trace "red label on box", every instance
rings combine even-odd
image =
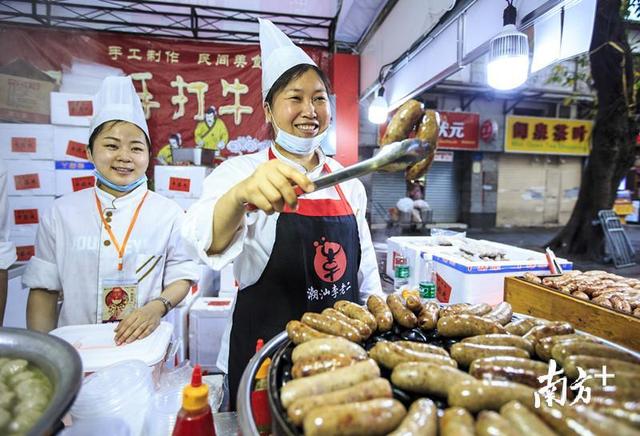
[[[187,192],[191,191],[190,190],[190,184],[191,180],[187,178],[170,177],[169,182],[169,190]]]
[[[35,153],[37,148],[37,142],[35,137],[11,137],[11,151],[15,153]]]
[[[15,186],[15,190],[39,189],[40,185],[39,176],[37,172],[32,174],[28,174],[18,175],[14,176]]]
[[[70,116],[89,116],[93,115],[93,105],[91,100],[81,101],[74,101],[68,100],[68,110]]]
[[[450,299],[452,287],[438,274],[436,272],[436,288],[437,286],[436,296],[437,300],[444,303],[448,303]]]
[[[31,245],[27,246],[17,246],[16,248],[17,260],[20,261],[28,261],[31,257],[35,255],[35,247],[34,245]]]
[[[81,177],[75,177],[71,179],[73,192],[79,191],[88,188],[95,186],[95,176],[83,176]]]
[[[87,159],[87,155],[86,150],[87,145],[82,143],[71,140],[69,140],[66,152],[67,155],[76,157],[82,159]]]
[[[18,210],[14,210],[14,220],[17,225],[24,224],[35,224],[39,223],[38,209],[20,209]]]
[[[231,300],[224,300],[220,301],[212,301],[206,304],[209,306],[225,306],[230,304],[231,302]]]

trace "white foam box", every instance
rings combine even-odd
[[[94,166],[91,162],[61,161],[55,161],[55,192],[56,196],[60,196],[81,190],[93,187],[95,185]]]
[[[431,261],[434,254],[440,254],[457,251],[456,247],[450,247],[433,245],[436,238],[428,236],[423,237],[391,237],[387,239],[386,267],[385,271],[388,277],[394,278],[394,269],[398,259],[401,255],[405,257],[409,266],[410,272],[409,280],[407,285],[410,287],[418,286],[421,277],[425,275],[424,269],[428,261]]]
[[[170,198],[198,198],[201,196],[204,179],[210,172],[212,168],[197,166],[176,166],[156,165],[154,171],[154,184],[155,192]]]
[[[178,204],[185,212],[197,201],[197,198],[191,198],[175,197],[171,199]]]
[[[10,231],[10,240],[16,245],[17,263],[26,263],[32,256],[36,254],[36,249],[35,244],[36,238],[36,234],[31,231],[15,230]]]
[[[52,205],[55,198],[54,196],[9,196],[8,200],[10,223],[12,231],[23,231],[35,234],[40,220],[44,214]]]
[[[13,160],[8,167],[8,175],[9,182],[8,195],[27,196],[41,195],[48,196],[55,195],[55,164],[53,160]]]
[[[51,123],[57,125],[80,126],[89,127],[91,119],[94,114],[94,103],[92,95],[54,92],[50,93],[51,109]]]
[[[177,348],[173,363],[174,367],[179,365],[188,358],[189,334],[189,311],[194,302],[199,298],[198,286],[194,286],[183,300],[172,310],[163,319],[173,325],[173,342],[177,344]]]
[[[57,161],[76,161],[87,162],[86,148],[89,140],[90,132],[89,128],[85,127],[53,126],[53,137],[54,159]]]
[[[436,278],[436,298],[443,303],[486,303],[492,305],[502,302],[504,298],[504,277],[520,276],[526,272],[530,272],[537,275],[550,275],[546,258],[544,254],[503,244],[481,240],[482,244],[496,247],[504,252],[509,260],[503,261],[469,261],[457,256],[453,256],[449,254],[433,255]],[[565,259],[557,259],[563,271],[573,270],[573,264]]]
[[[203,297],[196,300],[189,311],[189,359],[194,364],[200,364],[202,368],[210,372],[222,372],[216,365],[219,352],[225,327],[231,315],[231,311],[233,306],[233,299],[228,298],[210,297]]]
[[[0,157],[9,160],[21,160],[25,159],[48,160],[53,160],[53,126],[45,124],[18,124],[0,123]]]

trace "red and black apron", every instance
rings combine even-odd
[[[361,256],[360,243],[357,222],[352,210],[340,187],[335,186],[340,199],[299,199],[297,212],[286,209],[277,219],[275,241],[271,255],[261,276],[256,283],[238,291],[234,312],[230,340],[228,374],[229,378],[230,404],[234,407],[240,379],[246,366],[255,353],[256,340],[262,338],[266,342],[284,330],[287,322],[301,317],[307,311],[319,312],[340,300],[359,301],[359,290],[357,277]],[[322,170],[331,172],[326,163]],[[270,149],[269,159],[276,158]]]

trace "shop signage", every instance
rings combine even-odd
[[[507,116],[505,132],[505,152],[522,153],[568,155],[585,156],[589,155],[591,134],[593,127],[593,121],[584,120],[515,116]]]
[[[496,139],[498,129],[498,125],[496,121],[491,119],[486,119],[480,126],[480,137],[485,143],[490,142]]]
[[[450,151],[437,151],[434,156],[434,161],[437,162],[453,162],[454,158],[454,152]]]
[[[199,146],[219,151],[220,159],[257,150],[256,145],[267,146],[271,131],[264,119],[261,91],[262,68],[259,45],[228,44],[131,35],[46,29],[4,28],[0,41],[0,65],[7,64],[15,59],[21,59],[43,71],[61,71],[75,60],[93,65],[97,64],[121,69],[132,78],[145,112],[149,128],[154,156],[168,143],[171,136],[180,133],[184,148]],[[74,116],[86,116],[96,111],[91,102],[78,98],[72,98],[64,109]],[[329,71],[329,57],[327,51],[319,48],[304,48],[310,56],[324,71]],[[25,139],[13,143],[14,148],[27,150],[34,145]],[[216,120],[206,114],[211,105],[216,109]],[[80,156],[80,148],[73,145],[73,156]],[[46,101],[47,117],[39,122],[48,122],[48,91]],[[36,101],[45,100],[30,97],[21,100]],[[3,101],[0,95],[0,115],[3,109]],[[25,87],[29,89],[28,79],[24,79]]]
[[[440,129],[438,143],[438,148],[443,149],[472,150],[477,150],[479,147],[478,139],[479,123],[479,114],[474,113],[439,111],[440,117]]]

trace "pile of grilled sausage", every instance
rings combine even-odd
[[[624,277],[603,271],[596,270],[585,272],[574,270],[559,276],[540,278],[530,273],[525,273],[523,278],[530,282],[547,286],[580,299],[589,300],[597,304],[629,314],[640,317],[640,279]]]
[[[528,318],[512,320],[512,307],[505,302],[493,307],[486,304],[456,304],[441,308],[434,302],[423,303],[418,297],[392,294],[385,299],[370,295],[366,307],[342,300],[320,313],[305,313],[300,321],[291,320],[285,329],[295,346],[292,352],[292,380],[285,383],[280,390],[280,400],[290,422],[308,435],[456,435],[568,435],[583,434],[632,435],[640,432],[640,360],[632,354],[605,344],[594,337],[576,334],[570,323]],[[535,392],[545,385],[538,378],[549,374],[549,360],[554,358],[570,382],[589,375],[583,385],[591,389],[590,405],[547,405],[543,396],[538,407],[534,407]],[[388,332],[395,324],[409,329],[416,328],[426,332],[436,329],[439,336],[458,340],[448,349],[422,342],[378,340],[367,352],[361,344],[373,334]],[[393,396],[392,386],[414,394],[415,401],[407,408]],[[593,375],[602,371],[603,364],[614,376],[605,388]],[[448,408],[439,411],[433,400],[446,402]],[[382,378],[381,368],[391,376]]]

